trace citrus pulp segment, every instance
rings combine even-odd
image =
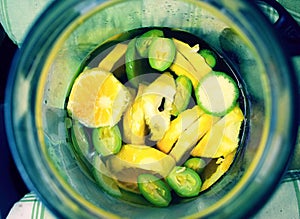
[[[73,85],[69,98],[67,108],[74,119],[77,119],[87,127],[94,127],[113,126],[119,122],[131,99],[131,96],[127,88],[116,79],[113,74],[98,68],[94,68],[86,70],[78,76]]]

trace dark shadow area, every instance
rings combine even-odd
[[[1,211],[0,214],[0,218],[6,218],[12,206],[27,193],[29,192],[27,188],[19,174],[11,154],[8,143],[9,141],[7,138],[5,130],[4,107],[3,108],[4,103],[5,89],[11,63],[12,60],[15,53],[18,48],[7,36],[3,29],[0,25],[0,75],[1,73],[0,83],[0,146],[1,150],[0,155],[0,172],[1,176],[0,181],[0,207]]]

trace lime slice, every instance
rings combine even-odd
[[[148,55],[150,66],[155,69],[159,71],[164,71],[171,66],[176,54],[176,48],[172,39],[167,38],[157,37],[158,38],[153,38],[153,41],[150,46]]]
[[[198,86],[196,89],[195,94],[198,105],[207,113],[217,116],[223,116],[233,109],[239,96],[239,91],[237,85],[233,79],[225,73],[221,72],[212,72],[207,75],[200,81]]]

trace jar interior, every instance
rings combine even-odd
[[[75,9],[77,17],[64,30],[46,56],[46,61],[41,68],[41,75],[37,77],[37,90],[35,102],[33,109],[39,144],[38,152],[42,163],[49,168],[56,185],[49,189],[57,192],[57,197],[61,195],[65,197],[69,206],[79,215],[86,216],[87,212],[98,215],[138,218],[170,217],[199,216],[207,215],[222,208],[225,216],[227,214],[224,207],[229,200],[236,199],[243,191],[250,180],[255,181],[253,177],[259,167],[259,163],[267,149],[267,143],[270,127],[271,106],[274,100],[271,94],[269,68],[265,47],[252,26],[246,26],[248,22],[243,13],[249,10],[244,4],[219,3],[212,1],[163,1],[145,0],[141,1],[123,1],[107,2],[91,8],[83,3],[78,5]],[[108,195],[99,188],[92,178],[78,162],[77,156],[70,146],[71,140],[67,129],[68,125],[66,106],[66,100],[70,92],[74,80],[83,68],[83,63],[99,46],[116,35],[136,29],[149,27],[165,27],[185,31],[196,36],[204,41],[220,55],[236,73],[245,96],[244,108],[245,118],[241,142],[233,163],[227,172],[208,190],[196,198],[165,208],[146,207],[138,201],[127,201],[118,199]],[[47,200],[46,194],[40,191],[41,196]],[[55,198],[51,198],[50,205],[56,202]],[[62,195],[60,188],[69,195]],[[16,126],[20,125],[17,119]]]

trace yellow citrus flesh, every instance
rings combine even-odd
[[[79,76],[75,81],[72,88],[67,107],[73,118],[77,119],[87,127],[93,127],[114,126],[120,120],[122,115],[126,109],[131,99],[130,94],[126,87],[117,80],[112,73],[103,70],[98,68],[94,68],[86,70],[82,73]]]
[[[220,120],[215,124],[212,127],[207,133],[199,142],[194,148],[191,153],[192,156],[206,157],[213,158],[225,157],[233,151],[238,147],[239,137],[240,130],[242,122],[244,118],[243,114],[240,108],[237,105],[232,111],[227,114]]]
[[[162,139],[157,142],[157,146],[159,150],[163,151],[165,153],[169,153],[172,148],[175,144],[182,132],[183,132],[193,123],[203,114],[203,111],[197,106],[196,106],[191,109],[188,109],[183,112],[179,114],[177,118],[171,121],[169,129],[167,130]]]
[[[143,102],[143,107],[145,119],[147,125],[150,130],[150,140],[157,141],[161,139],[169,127],[170,123],[171,116],[172,104],[176,90],[175,80],[171,74],[166,72],[161,75],[146,88],[142,96]],[[163,99],[165,99],[163,106],[164,109],[161,111],[159,108],[163,102]]]
[[[196,75],[196,71],[191,63],[187,60],[185,58],[182,54],[177,51],[175,59],[173,63],[170,67],[170,68],[175,74],[179,76],[182,75],[186,76],[190,79],[192,83],[194,88],[196,88],[198,84],[199,80],[195,75]]]
[[[200,48],[195,47],[197,46],[191,47],[188,44],[174,38],[173,39],[173,40],[177,49],[176,57],[173,63],[170,67],[170,68],[173,72],[179,76],[180,75],[184,75],[188,77],[191,81],[193,85],[194,88],[196,88],[200,80],[207,74],[212,71],[211,67],[206,63],[204,58],[196,51]]]
[[[116,66],[115,66],[118,61],[124,56],[128,46],[126,44],[118,43],[106,57],[99,63],[98,67],[105,70],[110,71],[111,71],[115,70]]]
[[[213,162],[207,166],[206,167],[202,175],[203,185],[202,183],[201,191],[207,190],[209,188],[217,181],[227,172],[234,160],[235,154],[236,154],[236,150],[233,150],[233,151],[223,158],[220,158],[215,161],[217,162]]]
[[[112,172],[119,181],[136,183],[137,175],[145,172],[158,174],[163,177],[166,177],[175,165],[175,160],[170,156],[154,148],[147,146],[143,145],[139,145],[125,144],[122,148],[119,153],[114,156],[110,157],[107,161],[107,166]],[[127,174],[125,176],[122,172],[132,170],[136,174]]]
[[[215,124],[219,119],[219,117],[217,117],[207,114],[203,114],[184,131],[181,133],[175,145],[169,154],[174,158],[177,164],[178,165],[182,165],[187,159],[191,150],[207,131],[210,130],[214,123]]]
[[[141,96],[144,91],[146,87],[146,85],[140,84],[139,87],[137,95],[131,106],[130,105],[124,115],[123,122],[123,128],[124,140],[126,143],[137,144],[144,144],[145,142],[146,125],[144,115],[143,106],[143,102]]]

